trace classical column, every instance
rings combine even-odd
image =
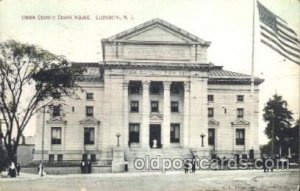
[[[190,122],[189,118],[190,112],[190,82],[184,82],[184,118],[183,131],[183,135],[182,146],[184,147],[188,147],[189,145],[189,134]]]
[[[126,147],[128,147],[129,141],[129,130],[128,113],[128,88],[129,82],[128,80],[124,80],[123,85],[123,133],[121,135],[122,141],[121,146]]]
[[[165,81],[164,83],[163,81],[164,91],[164,102],[163,115],[163,119],[162,136],[162,143],[164,148],[168,147],[170,144],[170,88],[171,82],[167,81]]]
[[[143,86],[143,95],[142,108],[143,106],[142,115],[142,122],[140,130],[140,140],[141,146],[145,148],[149,148],[149,134],[150,116],[150,108],[149,91],[150,81],[144,81],[142,82]]]

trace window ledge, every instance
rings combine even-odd
[[[129,143],[129,147],[132,148],[140,148],[140,143]]]

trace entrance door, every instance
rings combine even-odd
[[[150,127],[150,138],[149,140],[150,148],[161,148],[161,125],[157,124],[151,124]],[[155,143],[156,141],[156,145]]]

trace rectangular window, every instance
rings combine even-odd
[[[57,162],[63,162],[63,154],[58,154],[57,156],[58,158],[57,157]]]
[[[96,154],[91,154],[91,162],[95,162],[96,160]]]
[[[51,143],[54,144],[61,144],[61,127],[52,127],[51,130]]]
[[[159,102],[157,101],[151,101],[151,112],[159,112]]]
[[[86,93],[86,99],[89,100],[94,100],[94,93]]]
[[[86,106],[86,116],[93,116],[94,110],[93,106]]]
[[[212,118],[213,116],[214,118],[214,108],[208,108],[208,117]]]
[[[49,154],[49,162],[54,162],[54,154]]]
[[[84,143],[85,145],[89,145],[94,144],[94,128],[93,128],[87,127],[89,128],[84,128]]]
[[[179,110],[178,107],[179,109],[178,102],[177,101],[172,101],[171,104],[171,112],[179,112]]]
[[[237,95],[237,101],[240,102],[244,102],[244,96],[242,95]]]
[[[129,142],[132,143],[139,143],[139,135],[140,125],[136,123],[130,123],[129,126]]]
[[[131,110],[129,111],[134,112],[139,112],[139,102],[137,101],[131,101]]]
[[[151,82],[150,89],[150,93],[153,94],[159,94],[160,92],[160,86],[157,84],[152,84]]]
[[[170,135],[170,142],[173,143],[179,143],[180,141],[180,124],[171,124]]]
[[[137,84],[132,84],[134,85],[130,85],[129,88],[130,94],[139,94],[140,92],[140,86]]]
[[[208,102],[213,102],[214,100],[214,95],[208,95],[207,98]]]
[[[242,108],[238,108],[237,111],[237,117],[239,118],[243,118],[244,116],[244,109]]]
[[[212,128],[208,129],[208,145],[215,145],[215,129],[210,129]]]
[[[57,117],[60,116],[60,106],[53,106],[53,111],[52,115],[53,117]]]
[[[244,145],[245,143],[245,129],[236,129],[236,145]]]
[[[180,92],[180,88],[179,84],[173,83],[172,82],[170,90],[171,94],[179,94]]]

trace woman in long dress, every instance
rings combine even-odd
[[[9,169],[9,173],[10,177],[16,177],[16,167],[14,162],[12,161],[10,164]]]
[[[38,174],[39,175],[42,177],[45,175],[43,162],[41,161],[38,168],[39,169]]]

